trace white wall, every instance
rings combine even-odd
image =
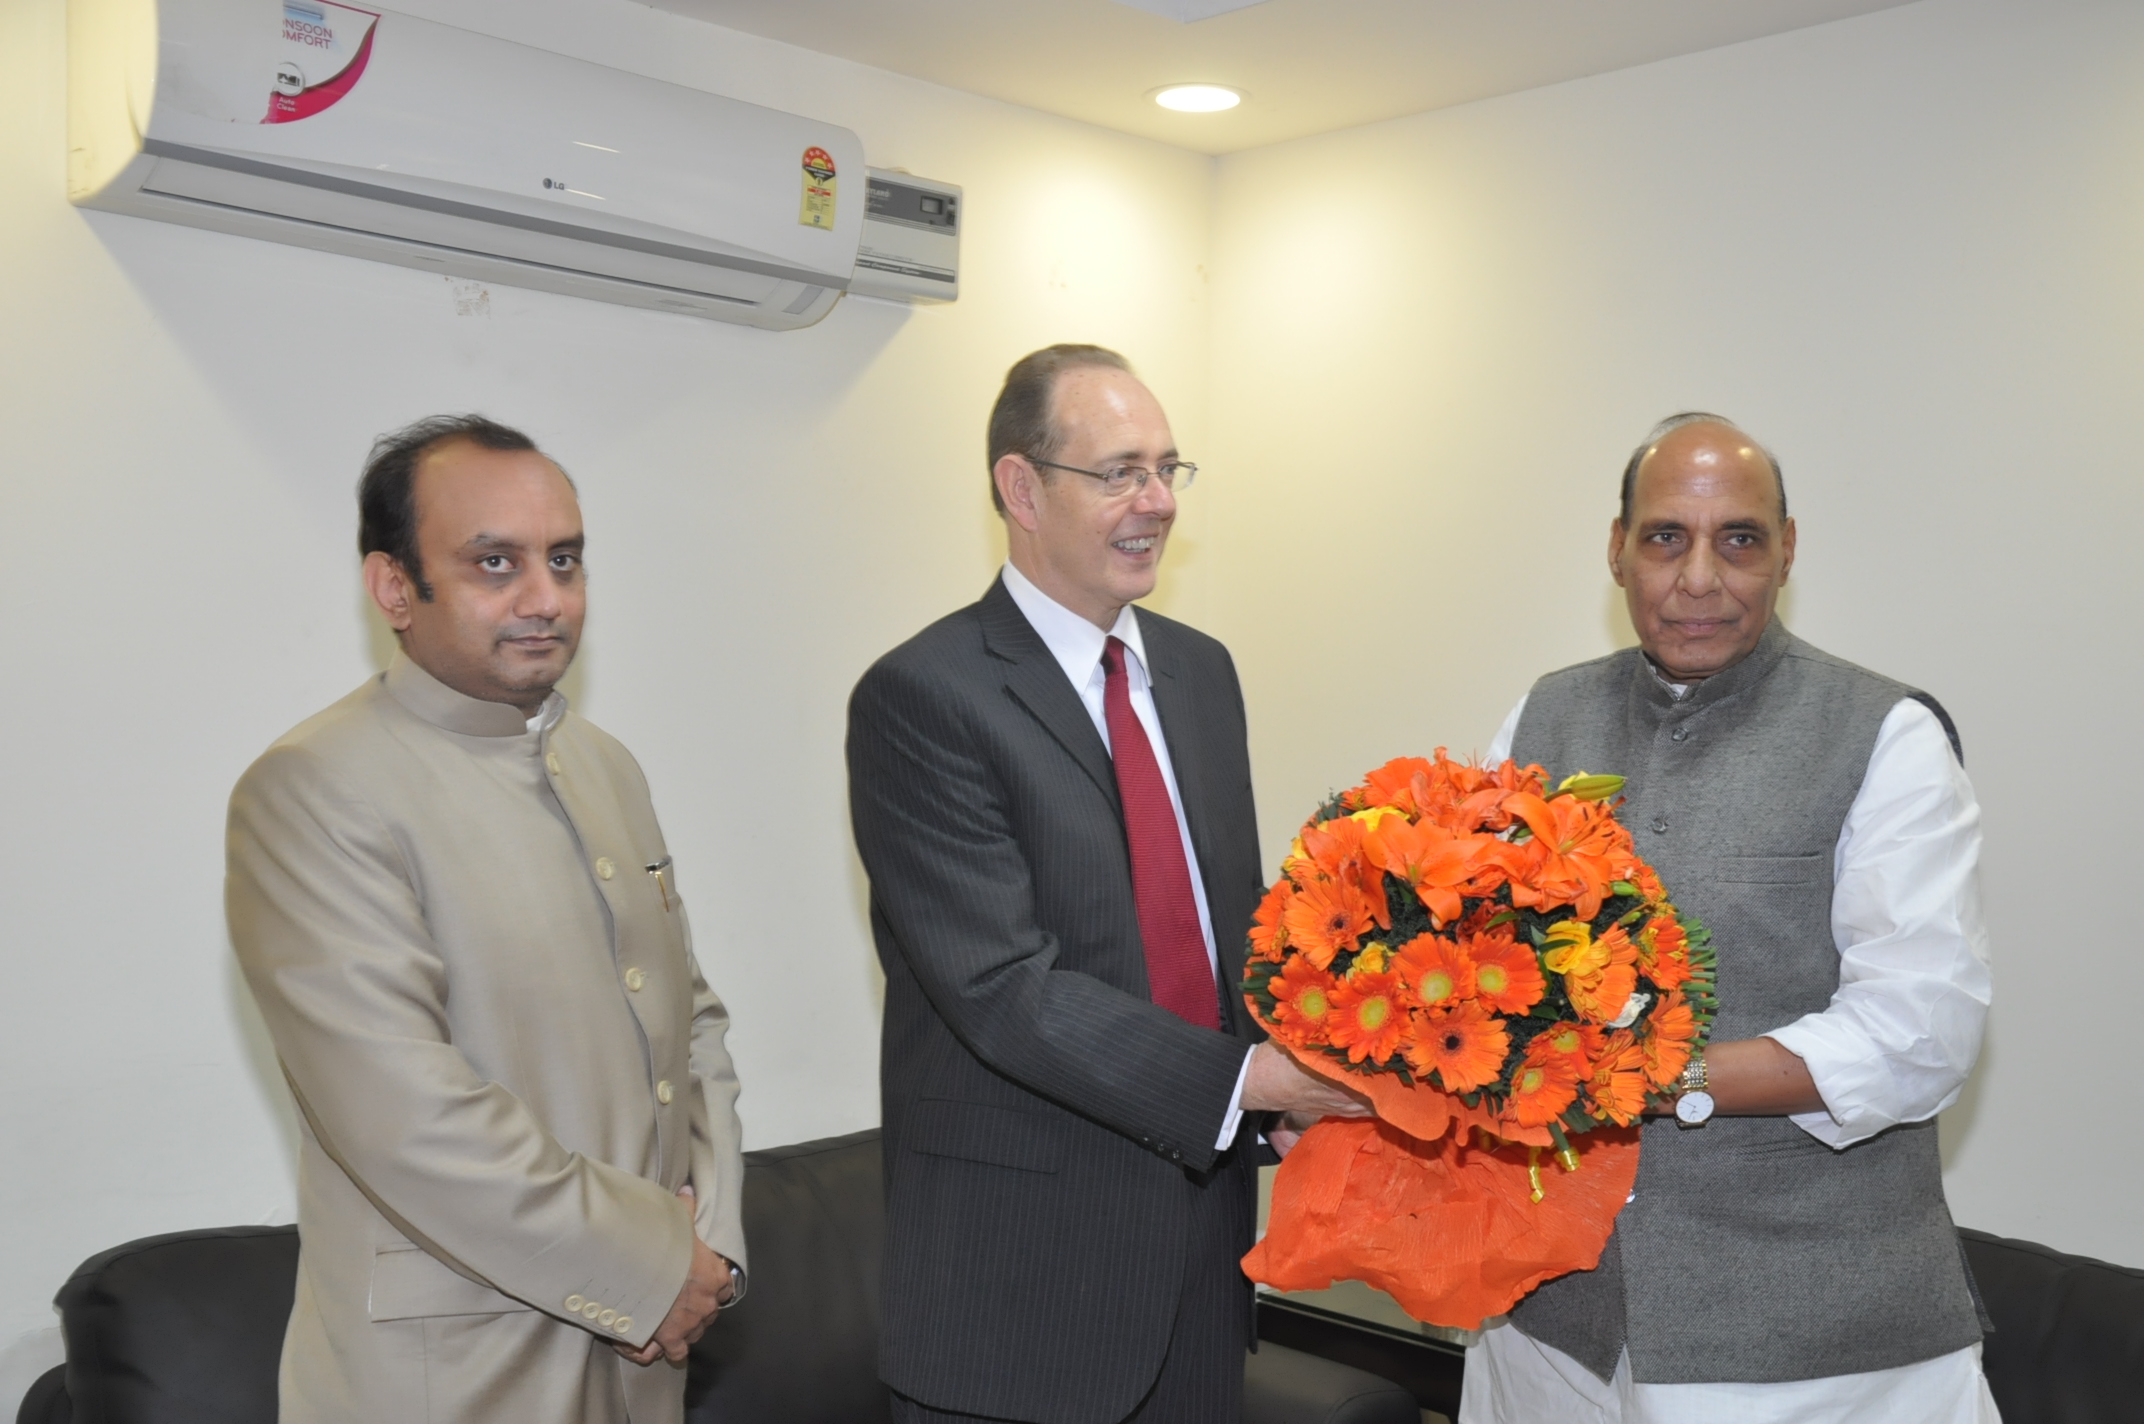
[[[606,0],[541,4],[401,0],[404,9],[853,126],[872,161],[966,184],[970,215],[961,303],[917,311],[845,301],[819,328],[781,335],[495,287],[482,314],[464,314],[441,277],[69,207],[64,198],[64,3],[12,0],[0,9],[0,525],[10,555],[0,562],[0,788],[0,1418],[57,1345],[48,1300],[76,1262],[145,1233],[291,1218],[292,1127],[280,1080],[229,958],[220,902],[223,804],[237,773],[278,733],[359,683],[383,652],[356,585],[353,482],[371,436],[426,412],[475,408],[529,428],[579,479],[591,536],[593,621],[570,693],[645,764],[692,904],[702,964],[733,1007],[748,1145],[789,1142],[875,1124],[878,985],[846,823],[841,745],[846,691],[874,655],[981,592],[1001,555],[981,459],[983,418],[1006,364],[1052,339],[1097,339],[1134,351],[1188,433],[1202,428],[1211,160]]]
[[[1877,15],[1524,94],[1226,158],[1216,229],[1210,465],[1210,520],[1178,610],[1229,641],[1244,671],[1268,851],[1325,792],[1394,754],[1480,748],[1535,675],[1631,641],[1602,559],[1621,461],[1656,417],[1697,406],[1737,417],[1781,454],[1802,540],[1786,613],[1818,645],[1935,692],[1956,716],[1983,804],[1997,1002],[1980,1071],[1943,1123],[1951,1204],[1961,1223],[2144,1265],[2144,1225],[2133,1208],[2144,1152],[2130,1119],[2144,966],[2131,941],[2136,862],[2124,815],[2139,755],[2140,426],[2144,388],[2144,6],[2077,0],[1927,0]]]

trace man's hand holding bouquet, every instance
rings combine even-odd
[[[1268,1233],[1244,1261],[1251,1278],[1291,1291],[1356,1278],[1388,1292],[1418,1320],[1472,1329],[1550,1277],[1594,1266],[1637,1174],[1639,1117],[1668,1104],[1693,1048],[1703,1043],[1714,1010],[1712,957],[1704,928],[1678,912],[1613,811],[1621,777],[1578,775],[1551,789],[1540,766],[1455,764],[1440,748],[1433,759],[1395,759],[1322,808],[1303,829],[1257,914],[1243,989],[1252,1012],[1298,1064],[1370,1098],[1376,1119],[1329,1119],[1304,1132],[1277,1174]]]

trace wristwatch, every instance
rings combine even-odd
[[[1703,1049],[1699,1048],[1692,1051],[1685,1070],[1678,1082],[1679,1095],[1675,1103],[1675,1116],[1679,1127],[1686,1129],[1702,1128],[1715,1113],[1715,1101],[1708,1091],[1709,1077]]]
[[[742,1301],[746,1293],[746,1276],[742,1269],[733,1262],[729,1262],[728,1267],[732,1285],[732,1293],[728,1299],[720,1303],[718,1309],[725,1310],[733,1308]]]

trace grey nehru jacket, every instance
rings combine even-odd
[[[1979,1342],[1982,1327],[1944,1197],[1934,1121],[1903,1125],[1842,1151],[1825,1146],[1784,1117],[1717,1118],[1699,1131],[1648,1120],[1634,1200],[1624,1208],[1598,1268],[1549,1282],[1512,1312],[1515,1325],[1608,1379],[1627,1345],[1633,1379],[1646,1383],[1788,1381],[1890,1368],[1933,1358]],[[1826,1008],[1839,985],[1839,956],[1830,925],[1834,850],[1886,715],[1901,699],[1926,696],[1812,648],[1773,622],[1748,658],[1675,698],[1636,648],[1548,675],[1532,688],[1514,738],[1513,757],[1545,766],[1553,779],[1582,770],[1628,777],[1623,818],[1674,900],[1711,928],[1720,964],[1715,1042],[1752,1038]]]

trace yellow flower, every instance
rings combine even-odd
[[[1569,977],[1583,978],[1604,968],[1610,957],[1607,948],[1593,940],[1590,925],[1581,920],[1571,919],[1558,923],[1546,932],[1542,962],[1550,971]]]
[[[1383,972],[1387,968],[1388,947],[1380,941],[1370,941],[1358,953],[1349,975]]]
[[[1367,830],[1374,830],[1383,819],[1393,816],[1405,817],[1403,812],[1392,806],[1377,805],[1352,813],[1352,819],[1363,822]]]

